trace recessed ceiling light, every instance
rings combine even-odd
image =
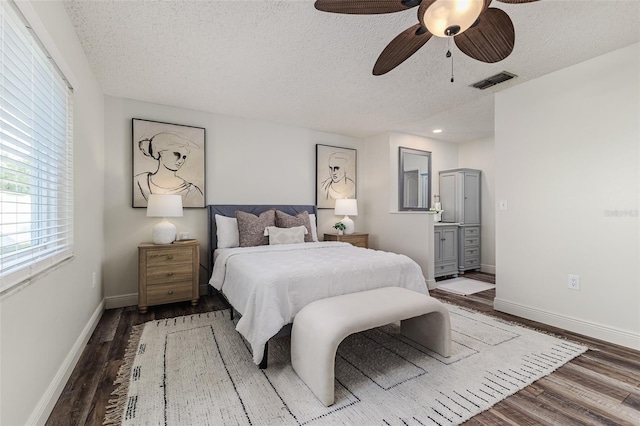
[[[433,133],[441,133],[442,131],[442,129],[437,129],[433,130]]]

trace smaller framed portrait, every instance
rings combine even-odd
[[[335,199],[346,198],[355,199],[357,194],[357,168],[357,151],[354,149],[317,144],[316,147],[316,204],[318,208],[335,208]]]
[[[183,207],[205,207],[205,129],[203,128],[132,118],[132,208],[145,208],[150,194],[174,194],[181,195],[183,199]]]

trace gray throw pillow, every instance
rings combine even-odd
[[[264,212],[257,216],[250,213],[240,211],[236,211],[236,218],[238,222],[239,239],[240,247],[249,247],[269,244],[268,236],[264,236],[265,229],[270,226],[275,226],[275,210],[271,209]]]

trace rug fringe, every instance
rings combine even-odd
[[[109,400],[106,407],[105,416],[102,424],[105,426],[120,425],[122,422],[122,418],[126,407],[130,381],[129,378],[142,333],[145,324],[132,327],[128,345],[125,351],[123,362],[119,368],[114,384],[117,388],[111,393],[112,397]]]

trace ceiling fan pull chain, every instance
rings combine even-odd
[[[450,80],[452,84],[454,81],[454,72],[453,67],[454,69],[453,61],[453,57],[451,57],[451,78]]]
[[[446,56],[447,58],[451,58],[451,83],[455,82],[454,81],[453,61],[453,59],[452,54],[450,50],[451,41],[451,37],[449,37],[448,42],[448,51],[447,49]]]

